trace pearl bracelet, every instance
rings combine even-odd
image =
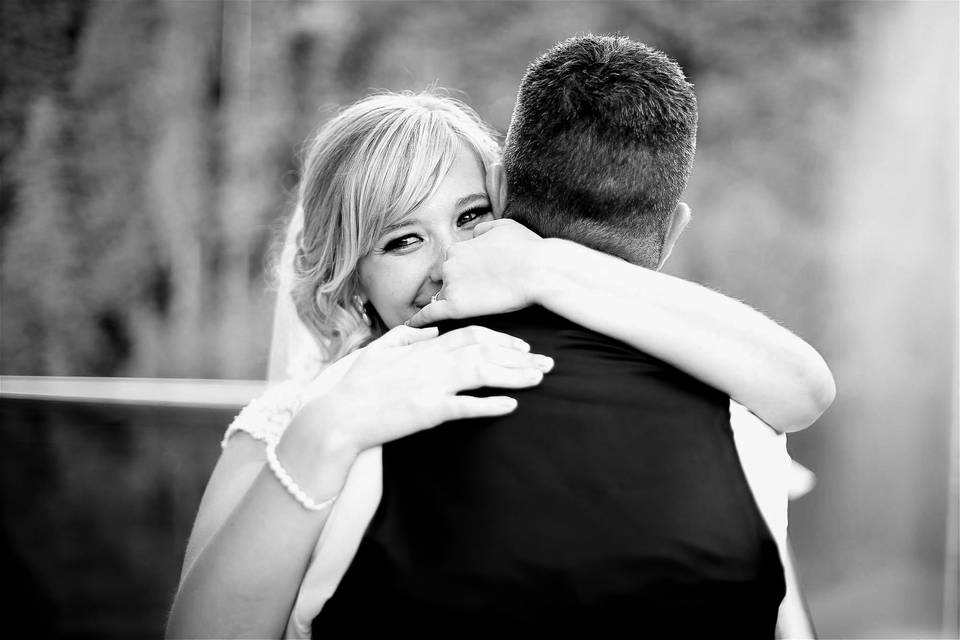
[[[266,457],[269,468],[287,491],[306,509],[312,511],[319,511],[331,505],[336,499],[336,495],[320,503],[314,502],[296,483],[280,463],[276,453],[277,441],[272,439],[266,444]]]

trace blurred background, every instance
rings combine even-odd
[[[686,195],[695,215],[667,270],[742,299],[798,333],[821,351],[837,377],[838,399],[819,423],[789,439],[791,454],[818,475],[815,490],[790,506],[791,530],[802,585],[821,638],[957,637],[958,4],[950,1],[658,2],[355,2],[3,0],[0,11],[0,374],[11,375],[260,379],[265,376],[273,301],[265,270],[278,230],[291,209],[303,140],[338,107],[377,89],[449,88],[504,133],[526,64],[556,41],[583,32],[620,32],[664,50],[679,61],[698,91],[700,114],[698,156]],[[4,400],[0,404],[0,484],[3,572],[18,594],[6,603],[24,629],[67,637],[160,636],[176,583],[186,537],[231,410]]]

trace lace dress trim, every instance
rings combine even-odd
[[[277,443],[287,427],[303,405],[304,385],[294,380],[288,380],[270,387],[260,396],[254,399],[243,408],[228,427],[221,442],[221,447],[225,449],[231,436],[238,431],[244,431],[252,437],[265,443]]]

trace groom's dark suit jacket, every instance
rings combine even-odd
[[[750,493],[732,440],[728,396],[627,345],[574,324],[537,306],[519,312],[443,324],[442,331],[477,323],[522,338],[537,352],[552,356],[557,364],[540,386],[522,391],[481,389],[473,395],[509,394],[519,399],[518,410],[504,417],[451,422],[383,446],[383,500],[347,573],[314,624],[315,636],[378,629],[456,636],[516,631],[592,632],[625,627],[631,636],[681,637],[694,633],[771,638],[785,583],[775,545]]]

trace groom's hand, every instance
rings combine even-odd
[[[443,285],[437,300],[424,307],[405,324],[415,327],[430,326],[444,319],[473,317],[510,312],[536,303],[534,294],[537,269],[542,265],[538,257],[543,239],[519,223],[507,218],[478,224],[474,230],[474,238],[449,246],[446,260],[442,266]]]

